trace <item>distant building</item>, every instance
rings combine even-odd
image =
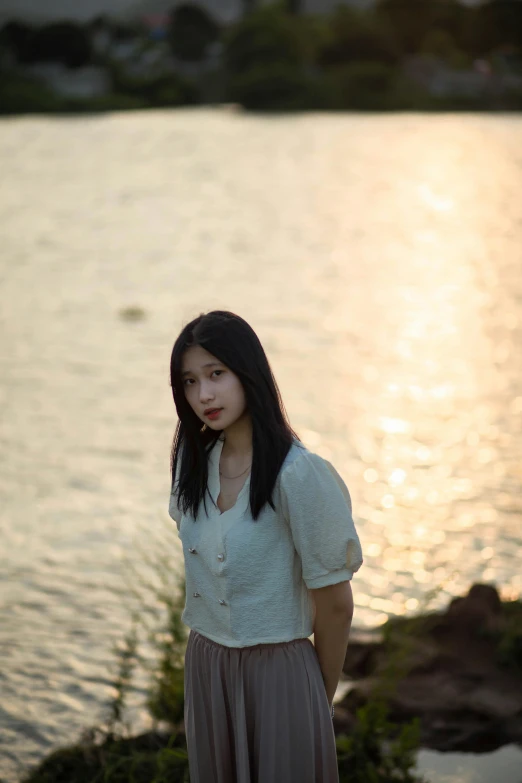
[[[140,20],[145,28],[149,33],[149,36],[154,40],[163,40],[167,37],[170,20],[170,14],[166,13],[154,13],[142,16]]]
[[[82,98],[91,98],[104,95],[110,90],[110,78],[103,68],[88,66],[72,70],[59,63],[37,63],[23,67],[24,73],[41,81],[56,94],[63,97]]]
[[[522,75],[508,68],[504,70],[492,67],[490,61],[476,60],[471,68],[458,70],[450,67],[441,59],[435,56],[425,55],[417,55],[406,59],[403,64],[403,69],[408,77],[436,97],[447,97],[452,96],[466,98],[477,98],[498,95],[502,95],[510,90],[519,91],[522,87]]]

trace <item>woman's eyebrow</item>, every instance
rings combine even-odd
[[[203,365],[202,364],[202,368],[206,368],[211,366],[215,366],[221,364],[218,362],[210,362]],[[182,378],[183,377],[190,374],[195,374],[190,370],[186,370],[181,373]]]

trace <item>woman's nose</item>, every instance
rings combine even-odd
[[[201,383],[200,388],[200,401],[204,403],[213,398],[213,395],[211,390],[209,386],[205,385],[205,383]]]

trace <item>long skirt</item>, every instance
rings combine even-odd
[[[185,653],[185,708],[184,717],[191,783],[339,783],[335,738],[326,692],[315,647],[308,638],[236,648],[217,643],[191,629]]]

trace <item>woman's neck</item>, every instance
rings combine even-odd
[[[225,459],[230,459],[234,461],[251,458],[253,449],[252,440],[252,424],[250,416],[244,415],[224,431],[224,442],[222,454]]]

